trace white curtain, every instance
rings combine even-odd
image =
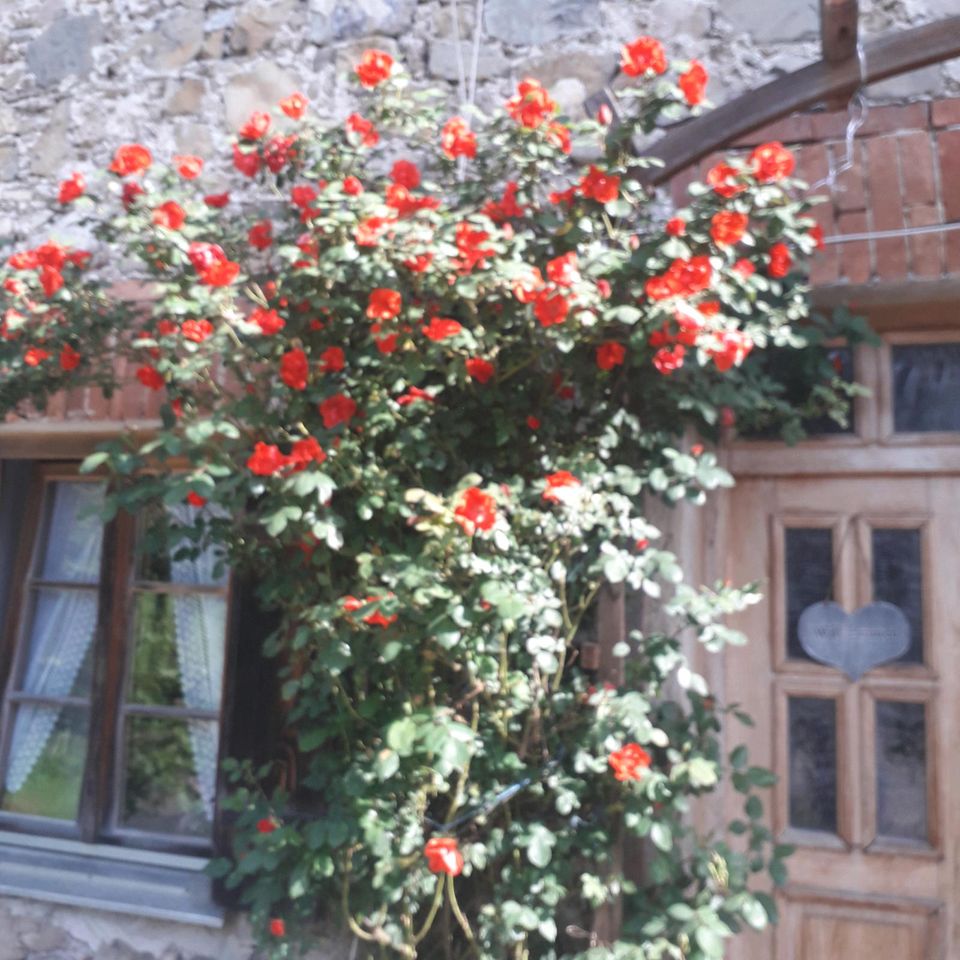
[[[45,587],[36,587],[29,629],[28,661],[19,690],[42,697],[63,697],[70,694],[88,652],[96,629],[98,606],[97,584],[99,580],[103,525],[97,512],[102,504],[104,489],[99,483],[59,482],[53,486],[53,501],[38,579],[91,585],[90,589]],[[61,706],[25,703],[17,708],[11,739],[5,782],[6,791],[14,793],[22,788],[43,752],[60,717]]]
[[[173,595],[178,664],[185,705],[192,709],[219,712],[224,665],[226,602],[224,596],[207,593]],[[195,719],[187,721],[199,791],[207,820],[212,821],[214,813],[219,736],[219,724],[213,721]],[[174,560],[174,554],[188,542],[184,540],[171,546],[171,579],[172,583],[210,586],[223,583],[225,575],[213,576],[220,555],[209,547],[194,558]],[[200,511],[186,504],[168,508],[172,517],[178,524],[189,527],[193,526]]]

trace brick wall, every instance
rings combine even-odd
[[[826,199],[815,207],[814,214],[827,236],[940,224],[960,220],[960,97],[872,107],[854,140],[852,168],[840,175],[832,189],[821,187],[810,192]],[[900,284],[909,281],[930,281],[960,276],[960,231],[830,245],[812,261],[812,280],[815,286]],[[830,158],[838,169],[846,157],[845,134],[848,116],[846,111],[797,114],[754,133],[732,146],[745,149],[769,140],[779,140],[796,150],[799,176],[813,185],[827,176]],[[671,190],[675,204],[684,204],[687,185],[694,179],[701,178],[718,157],[711,157],[672,180]]]

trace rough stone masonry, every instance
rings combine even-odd
[[[83,237],[49,213],[58,180],[76,169],[88,175],[106,166],[115,144],[140,140],[164,160],[176,152],[204,154],[215,177],[228,169],[229,135],[252,110],[267,108],[296,89],[305,92],[320,115],[342,118],[351,108],[351,88],[342,77],[365,47],[373,45],[389,50],[418,78],[446,84],[456,97],[459,49],[468,64],[476,30],[474,0],[6,0],[0,14],[0,252],[23,242],[37,243],[50,234],[67,241]],[[478,68],[478,104],[485,108],[503,102],[518,79],[529,74],[542,80],[569,115],[580,115],[585,99],[615,75],[619,43],[646,32],[661,38],[673,57],[699,57],[711,71],[710,98],[717,103],[818,58],[818,0],[530,0],[485,0]],[[0,901],[0,960],[248,960],[254,954],[243,920],[232,917],[223,932],[6,898]],[[868,36],[957,12],[957,0],[862,0],[862,25]],[[960,93],[960,60],[880,84],[868,92],[875,102]],[[348,957],[349,945],[331,944],[318,949],[318,957]]]

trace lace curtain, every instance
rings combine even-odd
[[[198,710],[219,711],[224,664],[226,602],[222,595],[207,593],[185,593],[173,597],[177,657],[185,706]],[[190,719],[187,723],[200,796],[207,819],[212,822],[214,813],[219,736],[219,723],[210,720]],[[225,576],[215,577],[214,572],[219,556],[210,547],[191,559],[173,559],[182,543],[171,548],[171,581],[176,584],[209,586],[222,584]],[[179,525],[193,526],[198,510],[186,504],[168,508],[172,517]]]
[[[89,650],[96,629],[98,606],[97,585],[99,578],[103,528],[98,512],[103,500],[104,488],[96,483],[60,482],[54,485],[53,501],[40,569],[36,579],[90,585],[73,587],[39,586],[34,592],[27,663],[19,690],[40,697],[64,697],[70,695]],[[37,703],[23,703],[17,708],[11,739],[5,782],[6,791],[15,793],[23,787],[46,747],[60,717],[62,707]]]

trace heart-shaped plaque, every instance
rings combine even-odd
[[[904,613],[896,606],[887,602],[870,603],[850,615],[836,602],[820,602],[807,607],[801,614],[798,624],[798,639],[805,652],[813,659],[841,670],[854,681],[875,667],[902,656],[910,647],[910,625]]]

